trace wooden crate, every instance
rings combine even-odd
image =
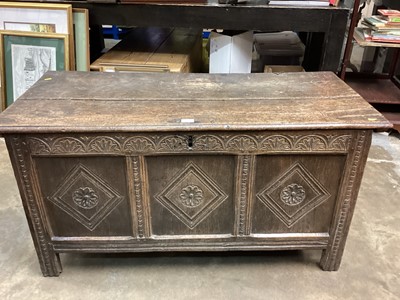
[[[106,71],[111,72],[115,71],[126,72],[201,72],[202,42],[201,30],[173,28],[135,28],[124,39],[94,62],[91,66],[91,71]]]

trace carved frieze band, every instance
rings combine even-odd
[[[337,260],[339,251],[344,237],[346,225],[348,221],[349,215],[349,211],[351,207],[351,203],[353,196],[354,186],[357,176],[360,165],[361,156],[364,149],[364,144],[366,140],[367,131],[362,131],[359,135],[354,153],[352,159],[352,163],[349,176],[345,190],[345,194],[344,199],[341,204],[339,212],[338,221],[333,235],[333,239],[331,251],[329,253],[329,258],[327,258],[327,263],[331,263],[334,264]]]
[[[197,134],[191,135],[191,145],[188,144],[188,135],[138,135],[100,136],[96,135],[80,136],[67,136],[33,137],[28,138],[30,149],[34,155],[90,154],[117,154],[124,155],[156,153],[187,152],[237,152],[237,153],[272,152],[347,152],[351,141],[351,135],[345,134],[300,134],[295,135],[285,134],[244,134],[226,135],[222,134]]]
[[[57,267],[52,259],[53,255],[47,240],[42,219],[40,215],[38,205],[36,202],[32,186],[32,179],[29,173],[28,167],[28,163],[25,159],[23,145],[25,142],[18,138],[12,138],[14,153],[20,174],[20,178],[23,188],[32,225],[34,229],[32,233],[34,239],[37,241],[38,247],[37,246],[38,257],[42,271],[45,276],[57,276],[59,272]]]

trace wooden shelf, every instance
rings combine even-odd
[[[271,32],[276,31],[290,31],[310,33],[308,48],[311,70],[320,71],[331,71],[336,72],[340,63],[341,54],[348,18],[349,8],[343,6],[335,7],[330,6],[324,7],[292,6],[273,6],[267,5],[265,0],[251,0],[239,5],[232,5],[218,4],[218,0],[209,0],[203,4],[194,3],[190,4],[184,3],[173,4],[169,3],[158,4],[145,2],[128,4],[114,3],[91,3],[91,1],[84,1],[62,0],[62,2],[71,3],[76,8],[89,8],[89,20],[91,28],[105,24],[113,24],[121,26],[152,27],[214,28],[219,28],[227,30],[258,30]],[[96,30],[91,30],[92,37]],[[97,50],[91,47],[93,53]]]
[[[379,47],[396,48],[400,48],[400,43],[392,43],[376,42],[366,41],[363,36],[363,31],[362,33],[363,28],[357,27],[354,32],[354,36],[353,36],[355,40],[360,46],[367,47]]]
[[[345,82],[349,85],[358,93],[371,104],[385,104],[400,105],[400,89],[389,79],[368,78],[358,77],[353,77],[349,75],[346,77]]]
[[[389,79],[388,79],[357,77],[353,77],[349,75],[345,78],[346,83],[358,93],[367,101],[382,113],[394,126],[397,131],[400,131],[400,89]]]
[[[394,129],[400,132],[400,86],[396,80],[395,74],[400,55],[400,43],[390,43],[366,41],[364,37],[363,28],[357,26],[360,20],[362,8],[360,10],[360,4],[361,0],[354,0],[353,5],[353,12],[349,29],[343,60],[342,67],[340,71],[340,78],[346,82],[351,87],[380,112],[394,125]],[[378,47],[393,48],[393,57],[388,74],[373,74],[347,73],[346,70],[349,65],[354,43],[354,41],[359,45],[363,47]]]
[[[397,112],[381,112],[385,118],[393,124],[393,128],[398,131],[400,132],[400,112],[396,113]]]

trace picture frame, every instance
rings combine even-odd
[[[72,5],[68,4],[38,3],[12,2],[6,2],[0,1],[0,30],[13,31],[23,31],[47,33],[64,34],[68,35],[70,45],[74,45],[73,22]],[[70,47],[70,69],[75,70],[75,59],[74,48]]]
[[[89,28],[89,15],[87,9],[79,8],[73,8],[73,24],[74,32],[75,50],[74,48],[75,56],[75,69],[78,71],[90,71],[90,59]]]
[[[0,68],[2,92],[2,111],[10,105],[32,85],[47,71],[52,70],[70,70],[69,41],[69,34],[44,33],[12,31],[0,31]]]

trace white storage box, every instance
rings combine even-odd
[[[248,31],[243,33],[231,36],[214,32],[210,33],[210,60],[209,73],[251,73],[251,67],[253,43],[253,31]]]

